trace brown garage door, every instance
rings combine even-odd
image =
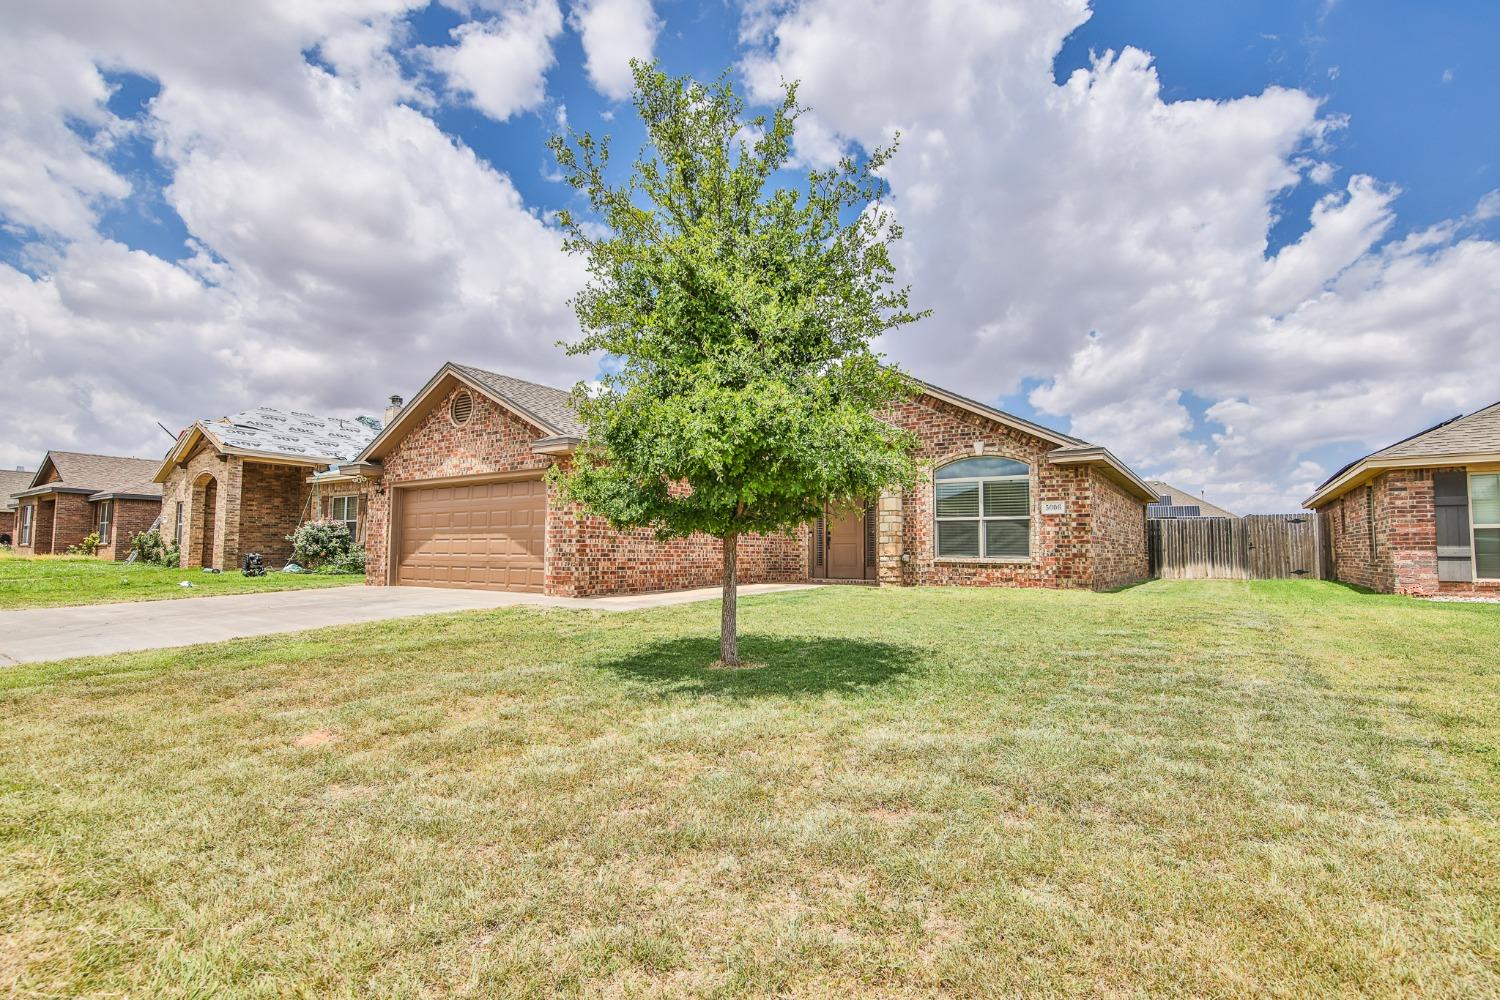
[[[483,484],[409,489],[402,491],[398,540],[397,584],[541,592],[544,578],[545,483],[538,479]]]

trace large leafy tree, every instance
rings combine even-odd
[[[727,76],[710,85],[668,76],[655,63],[634,63],[634,103],[647,137],[626,181],[611,179],[609,139],[576,132],[554,137],[549,144],[567,181],[588,200],[591,218],[561,212],[567,251],[585,256],[591,279],[574,303],[584,336],[566,347],[573,354],[603,352],[611,359],[600,387],[573,397],[588,434],[569,469],[554,473],[565,496],[620,528],[652,527],[661,538],[704,532],[723,541],[722,663],[739,665],[736,623],[736,541],[747,532],[788,532],[816,517],[826,502],[855,502],[912,479],[911,440],[879,416],[909,388],[871,347],[880,333],[916,320],[888,253],[901,231],[880,201],[887,188],[879,176],[895,145],[808,175],[802,185],[777,187],[778,172],[789,166],[800,107],[792,84],[772,113],[751,118]]]

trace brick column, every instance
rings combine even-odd
[[[218,486],[215,548],[213,565],[227,572],[238,569],[241,528],[240,519],[243,482],[243,461],[239,456],[226,456]]]
[[[903,500],[900,491],[886,491],[879,499],[877,509],[877,580],[882,585],[901,585],[903,568],[902,558],[904,547]]]

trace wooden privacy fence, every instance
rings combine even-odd
[[[1251,515],[1240,518],[1196,518],[1152,519],[1148,523],[1152,575],[1165,579],[1230,579],[1323,578],[1323,554],[1318,517],[1311,513],[1279,515]]]

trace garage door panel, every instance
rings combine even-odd
[[[546,486],[540,479],[481,484],[410,489],[402,494],[398,549],[397,582],[402,584],[529,591],[542,591],[544,583],[545,509]]]

